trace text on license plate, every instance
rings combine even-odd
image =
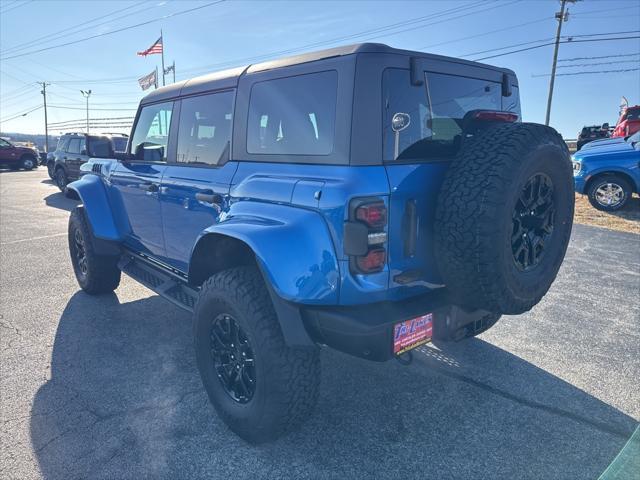
[[[419,346],[429,342],[431,340],[433,332],[433,314],[430,313],[408,320],[401,322],[395,324],[393,332],[393,348],[394,354],[399,355]]]

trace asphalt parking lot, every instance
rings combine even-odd
[[[500,478],[591,479],[599,476],[631,436],[640,418],[640,306],[640,236],[576,225],[566,261],[550,293],[533,311],[518,317],[506,317],[481,337],[456,344],[443,344],[421,349],[411,366],[371,363],[326,350],[322,354],[322,385],[318,408],[302,429],[272,444],[253,448],[231,433],[216,416],[200,384],[192,350],[190,316],[126,277],[114,294],[91,298],[78,289],[68,258],[66,232],[68,215],[75,202],[62,196],[41,167],[35,172],[0,172],[0,479],[148,478]]]

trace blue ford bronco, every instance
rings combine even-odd
[[[69,221],[69,248],[75,274],[82,289],[91,295],[114,291],[123,272],[175,304],[193,313],[195,354],[204,386],[217,412],[232,430],[252,444],[272,440],[307,418],[316,400],[320,377],[319,346],[327,346],[364,359],[409,361],[412,349],[429,341],[457,341],[487,330],[504,314],[520,314],[535,306],[549,289],[563,260],[571,232],[574,202],[572,166],[566,145],[554,129],[520,121],[518,82],[513,71],[458,59],[392,48],[379,44],[362,44],[321,51],[214,73],[158,89],[141,100],[126,153],[89,161],[81,167],[84,176],[68,185],[68,193],[82,199]]]

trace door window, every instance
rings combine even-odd
[[[247,137],[247,152],[254,154],[306,155],[329,155],[333,150],[335,127],[338,76],[336,71],[328,71],[260,82],[255,84],[251,91]]]
[[[177,148],[177,162],[183,164],[218,165],[229,152],[229,146],[231,138],[233,102],[234,94],[230,91],[183,99],[181,107]]]
[[[147,161],[166,162],[167,154],[167,147],[172,115],[173,102],[165,102],[167,103],[156,104],[143,107],[139,115],[136,125],[131,144],[131,152],[135,159]]]
[[[80,138],[71,138],[69,142],[68,149],[67,147],[67,152],[71,154],[80,154],[81,149]]]
[[[10,148],[11,146],[12,145],[8,142],[2,139],[0,139],[0,148]]]

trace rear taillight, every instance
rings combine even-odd
[[[361,221],[373,228],[381,228],[386,224],[387,216],[387,210],[385,205],[381,202],[359,205],[355,211],[355,215],[356,219]]]
[[[373,273],[382,270],[386,261],[386,250],[383,248],[374,248],[376,249],[369,250],[367,254],[363,256],[356,257],[355,262],[359,270],[363,273]]]
[[[499,111],[485,110],[480,110],[475,113],[474,117],[478,120],[491,121],[512,122],[516,122],[518,119],[518,115],[514,113],[510,112]]]
[[[356,273],[363,273],[368,274],[382,271],[386,262],[386,249],[387,235],[386,228],[388,214],[386,204],[381,200],[376,198],[356,199],[350,203],[349,218],[345,225],[344,238],[344,252],[349,255],[351,268]]]

